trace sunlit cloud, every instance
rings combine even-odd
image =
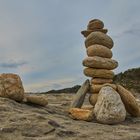
[[[28,63],[26,61],[16,62],[12,61],[10,62],[11,61],[7,62],[0,63],[0,67],[3,68],[17,68],[21,66],[26,65]]]

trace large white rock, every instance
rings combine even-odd
[[[104,88],[103,86],[99,93],[97,103],[95,105],[94,111],[96,118],[97,121],[101,123],[108,124],[114,124],[124,121],[126,116],[126,111],[123,103],[121,99],[119,94],[111,87],[109,86],[105,86]]]

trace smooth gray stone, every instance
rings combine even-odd
[[[90,87],[90,83],[89,80],[86,80],[77,92],[72,102],[70,107],[73,108],[81,108],[81,107],[83,104],[85,97],[86,93],[88,92]]]

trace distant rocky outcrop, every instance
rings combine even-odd
[[[137,92],[139,93],[140,91],[140,68],[132,68],[134,69],[129,69],[126,71],[122,73],[122,72],[116,75],[115,76],[113,80],[115,84],[120,84],[126,88],[132,91]],[[45,92],[43,92],[43,94],[48,93],[76,93],[81,86],[79,85],[74,86],[69,88],[66,88],[58,90],[52,90]]]
[[[81,86],[79,85],[74,86],[69,88],[66,88],[58,90],[52,90],[45,92],[43,92],[43,94],[46,93],[76,93]]]
[[[138,68],[128,69],[128,70],[122,73],[122,72],[116,75],[115,76],[113,80],[114,80],[114,83],[120,84],[126,88],[134,92],[138,92],[139,94],[140,90],[140,67]]]

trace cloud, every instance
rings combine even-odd
[[[120,30],[119,29],[119,33],[118,31],[116,35],[113,35],[113,37],[117,39],[118,39],[127,35],[129,35],[133,36],[131,35],[136,36],[140,36],[140,22],[132,22],[134,23],[130,23],[132,24]]]
[[[10,62],[6,62],[0,63],[0,67],[3,68],[17,68],[21,66],[26,65],[28,63],[26,61],[16,62],[12,61]]]
[[[49,80],[42,80],[41,82],[39,81],[33,82],[35,83],[30,83],[30,85],[26,85],[26,82],[25,85],[25,90],[29,92],[31,91],[38,92],[46,91],[54,89],[57,89],[69,87],[76,84],[77,80],[80,80],[74,77],[68,77],[66,78],[57,79]]]
[[[135,55],[138,50],[140,42],[139,42],[140,30],[139,1],[129,1],[125,0],[111,1],[113,0],[102,1],[102,5],[99,0],[91,0],[83,1],[85,0],[77,1],[70,1],[62,0],[50,1],[26,0],[22,1],[14,0],[7,0],[0,3],[0,15],[1,19],[0,26],[0,61],[1,59],[0,68],[0,72],[11,72],[19,74],[22,78],[26,90],[35,91],[37,90],[42,91],[70,86],[81,83],[85,77],[82,72],[83,70],[82,61],[86,56],[86,51],[84,45],[84,39],[80,33],[80,31],[86,29],[88,21],[93,18],[98,18],[104,21],[106,27],[109,31],[110,36],[115,40],[117,38],[115,52],[113,51],[116,60],[120,60],[121,67],[118,67],[119,71],[125,68],[128,63],[131,62],[129,66],[133,64],[137,61],[138,66],[139,54]],[[130,54],[133,50],[133,55]],[[114,38],[112,34],[116,35]],[[68,77],[74,77],[72,79]]]

